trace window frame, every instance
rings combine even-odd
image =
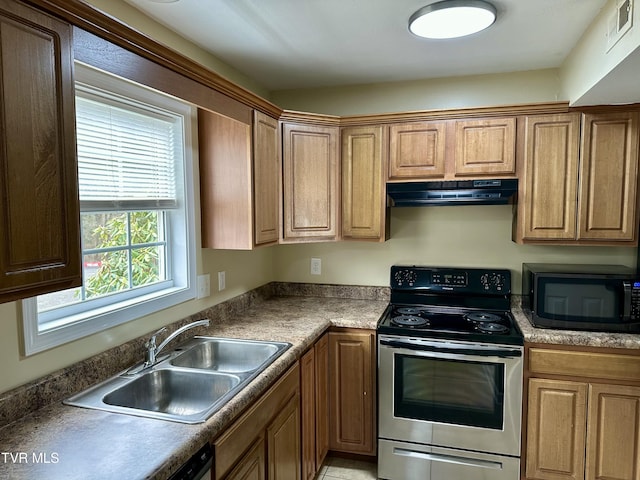
[[[165,217],[168,249],[167,267],[172,276],[170,286],[160,289],[155,285],[128,290],[118,300],[118,295],[112,295],[114,301],[96,308],[77,313],[76,304],[61,308],[69,312],[64,325],[40,331],[38,324],[37,297],[22,300],[22,314],[24,337],[24,353],[28,356],[102,331],[196,298],[196,244],[194,174],[193,165],[197,155],[197,108],[189,103],[136,83],[76,62],[75,67],[75,81],[110,96],[147,104],[183,117],[183,157],[182,168],[177,168],[178,209],[166,211]],[[132,297],[132,290],[138,293]]]

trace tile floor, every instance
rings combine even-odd
[[[348,480],[373,480],[377,479],[377,467],[375,463],[342,458],[338,457],[327,457],[315,480],[333,480],[337,479]]]

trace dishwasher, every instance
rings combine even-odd
[[[207,443],[197,452],[168,479],[171,480],[212,480],[212,473],[213,453],[211,444]]]

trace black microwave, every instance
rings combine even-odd
[[[618,265],[587,265],[522,263],[522,281],[523,309],[530,311],[532,324],[537,327],[549,328],[629,333],[640,333],[640,280],[633,269]]]

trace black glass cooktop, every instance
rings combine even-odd
[[[473,341],[523,345],[523,337],[509,311],[467,309],[413,305],[392,304],[388,306],[385,312],[378,322],[378,333],[408,336],[442,338]]]

